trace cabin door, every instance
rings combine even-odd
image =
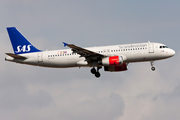
[[[152,43],[150,43],[148,44],[149,48],[149,53],[154,53],[154,44]]]

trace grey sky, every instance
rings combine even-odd
[[[93,0],[89,1],[79,0],[74,1],[72,0],[15,0],[0,0],[0,54],[0,119],[3,120],[11,119],[16,120],[47,120],[51,119],[56,120],[90,120],[94,119],[113,120],[167,120],[171,119],[176,120],[180,119],[179,110],[180,112],[180,79],[179,68],[180,52],[179,48],[180,28],[180,1],[176,0],[158,0],[145,1],[141,0],[135,1],[131,0],[127,1],[117,0]],[[103,77],[96,79],[90,72],[90,68],[81,68],[57,69],[36,67],[12,63],[4,61],[6,52],[13,52],[6,30],[8,26],[14,26],[34,45],[38,48],[44,50],[63,49],[63,42],[72,43],[83,47],[90,46],[94,46],[145,42],[149,41],[163,43],[176,51],[176,55],[172,58],[155,62],[156,72],[150,71],[150,63],[137,63],[129,64],[129,71],[113,73],[101,71]]]

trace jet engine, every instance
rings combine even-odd
[[[122,65],[123,64],[123,60],[122,56],[110,56],[112,57],[107,57],[102,59],[102,65],[107,66],[113,66]]]
[[[123,65],[113,66],[104,66],[104,71],[118,72],[119,71],[126,71],[127,69],[127,64],[125,63],[121,64]]]

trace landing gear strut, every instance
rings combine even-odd
[[[97,72],[96,69],[94,67],[91,69],[91,73],[94,74],[98,79],[100,76],[99,69],[103,68],[101,67],[97,67]]]
[[[152,71],[155,71],[154,62],[155,61],[150,61],[152,67],[151,68]]]

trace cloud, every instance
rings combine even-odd
[[[64,108],[62,115],[62,118],[60,117],[62,119],[73,119],[78,120],[78,119],[82,120],[85,119],[89,120],[96,119],[103,119],[105,120],[114,119],[118,117],[123,115],[124,105],[124,103],[121,96],[113,93],[109,95],[111,96],[100,98],[93,98],[85,100],[82,100],[82,102],[76,101],[77,98],[75,98],[75,102],[70,102],[72,103],[65,106],[68,108]],[[69,116],[66,115],[68,112]],[[82,99],[81,97],[80,99]]]
[[[8,86],[6,86],[6,89],[1,89],[0,98],[1,100],[0,105],[1,111],[12,111],[20,109],[21,107],[28,108],[36,108],[40,109],[47,106],[51,103],[52,100],[51,95],[46,92],[41,90],[39,91],[34,95],[29,95],[25,88],[19,88],[20,85],[20,87],[24,85],[19,84],[18,83],[16,87],[15,83],[12,87]],[[13,93],[15,94],[10,94]]]
[[[103,1],[37,1],[21,0],[15,1],[9,0],[7,1],[1,1],[0,8],[1,12],[0,37],[0,77],[0,119],[11,119],[26,120],[39,119],[37,120],[62,119],[66,120],[75,119],[99,119],[130,120],[171,119],[178,120],[180,117],[178,113],[179,109],[179,88],[180,83],[179,68],[179,61],[180,57],[179,46],[179,18],[178,13],[179,9],[178,2],[158,2],[153,1],[149,2],[143,2]],[[7,62],[3,60],[6,52],[13,52],[6,30],[6,26],[16,26],[27,39],[38,48],[46,50],[63,48],[63,41],[81,46],[93,46],[114,44],[142,42],[150,40],[164,43],[176,50],[176,55],[169,59],[155,62],[156,72],[150,71],[150,63],[135,63],[129,64],[129,71],[113,73],[100,70],[102,76],[97,80],[90,72],[90,68],[80,68],[57,69],[37,67]]]
[[[156,119],[154,120],[162,119],[167,120],[171,119],[178,120],[180,116],[178,111],[180,110],[180,102],[179,104],[180,98],[180,84],[176,86],[172,92],[164,93],[158,94],[160,95],[155,96],[151,103],[150,103],[152,107],[151,106],[151,111],[150,109],[149,113],[144,114],[141,118],[143,120],[149,120]]]

